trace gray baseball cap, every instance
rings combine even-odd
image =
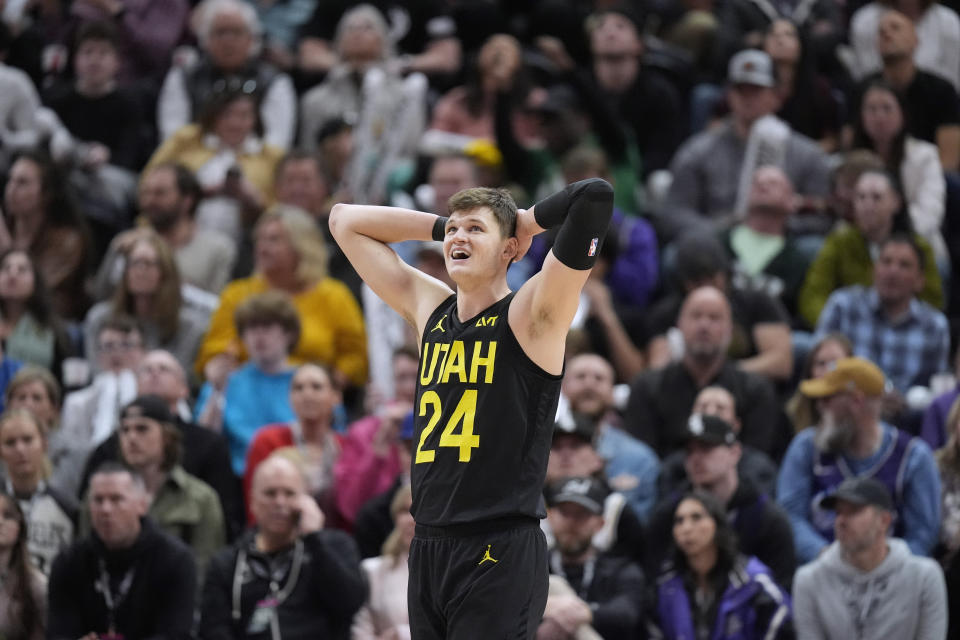
[[[887,487],[878,480],[872,477],[853,477],[843,481],[832,494],[822,499],[821,506],[826,509],[834,510],[838,501],[843,501],[862,506],[870,505],[888,511],[894,511],[894,505]]]
[[[773,70],[772,60],[768,54],[762,51],[754,49],[748,49],[734,55],[729,62],[727,79],[729,84],[745,84],[771,88],[776,86]]]

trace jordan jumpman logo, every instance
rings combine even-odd
[[[484,564],[482,563],[489,561],[494,563],[498,563],[498,560],[493,558],[490,554],[491,545],[488,544],[483,557],[477,566]]]

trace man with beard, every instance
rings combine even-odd
[[[645,519],[655,502],[657,482],[660,466],[656,454],[646,445],[628,434],[619,427],[621,421],[614,408],[614,386],[615,376],[613,366],[600,355],[589,353],[575,355],[568,360],[561,388],[562,396],[569,409],[569,413],[561,411],[558,422],[562,427],[572,426],[576,416],[586,417],[596,425],[595,446],[596,452],[603,460],[603,469],[611,488],[622,493],[634,511],[641,519]]]
[[[883,484],[892,496],[896,514],[894,535],[904,539],[914,554],[928,556],[937,541],[940,524],[940,482],[936,464],[927,443],[880,421],[881,401],[885,386],[884,374],[869,360],[851,356],[837,361],[835,368],[823,377],[802,382],[799,388],[803,394],[816,400],[822,418],[819,426],[807,428],[793,439],[782,463],[777,486],[777,498],[790,516],[799,562],[804,563],[815,558],[834,538],[834,514],[821,503],[846,479],[856,477],[874,477]]]
[[[742,427],[740,441],[767,453],[771,452],[778,423],[783,419],[771,383],[764,377],[746,371],[728,358],[728,348],[733,336],[733,325],[729,301],[722,291],[712,286],[701,286],[688,293],[681,307],[677,325],[683,337],[684,353],[682,358],[663,367],[641,373],[633,382],[625,416],[624,429],[653,448],[662,459],[674,451],[684,449],[687,423],[697,395],[705,386],[719,385],[729,390],[741,409]]]
[[[591,625],[602,638],[633,638],[639,628],[641,608],[637,604],[643,601],[644,581],[643,573],[637,565],[623,557],[598,552],[593,543],[594,537],[604,526],[603,510],[607,489],[601,480],[589,477],[572,477],[564,480],[553,487],[547,516],[556,542],[550,552],[551,589],[543,619],[537,634],[538,638],[580,638],[578,630],[585,625]],[[562,578],[566,585],[555,579]]]
[[[140,181],[138,203],[142,222],[151,227],[168,243],[174,253],[181,282],[211,293],[219,293],[230,278],[236,257],[236,248],[231,240],[219,232],[197,226],[195,216],[196,207],[202,196],[201,188],[192,172],[179,164],[160,164],[146,172]],[[110,295],[123,273],[122,260],[137,238],[137,229],[118,234],[112,241],[98,274],[95,286],[98,299],[104,299]]]

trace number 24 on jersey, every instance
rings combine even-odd
[[[479,447],[479,437],[473,433],[477,399],[477,389],[469,389],[464,392],[440,436],[439,447],[459,448],[459,462],[470,462],[472,449]],[[441,399],[437,393],[431,390],[422,394],[419,407],[419,416],[424,417],[428,411],[432,411],[427,424],[421,434],[415,457],[415,464],[434,462],[436,450],[423,448],[427,439],[436,427],[442,416]],[[453,432],[462,421],[462,427],[458,435]]]

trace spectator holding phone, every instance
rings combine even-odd
[[[359,553],[353,540],[343,532],[323,529],[324,515],[306,491],[303,473],[292,461],[275,454],[261,464],[253,475],[251,508],[257,528],[242,536],[233,547],[221,551],[211,561],[204,585],[199,632],[200,639],[251,638],[272,632],[273,637],[291,639],[345,637],[354,616],[366,599],[367,587],[360,569]]]

